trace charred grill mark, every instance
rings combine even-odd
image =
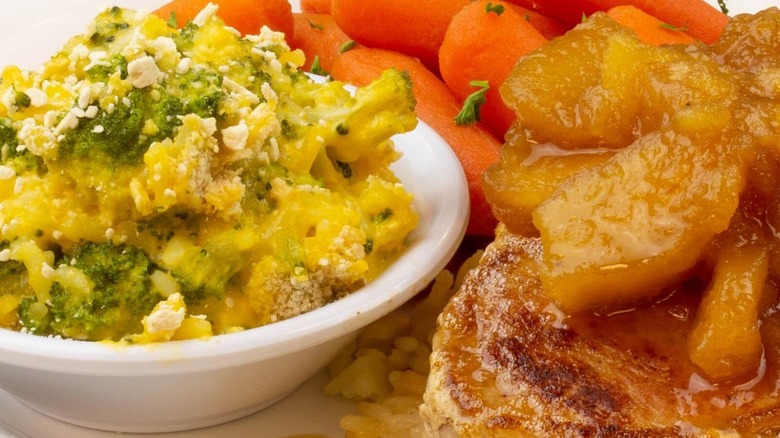
[[[449,393],[463,414],[471,416],[476,416],[481,413],[483,407],[480,398],[470,388],[468,384],[456,378],[453,374],[449,374],[444,386],[449,390]]]
[[[746,414],[741,415],[734,420],[734,423],[742,429],[747,430],[759,436],[771,436],[775,437],[780,435],[780,401],[777,404],[759,409],[754,410]]]
[[[454,297],[447,306],[451,308],[443,314],[448,315],[458,315],[458,318],[450,317],[441,322],[453,331],[453,335],[460,337],[472,335],[476,333],[476,318],[475,311],[476,301],[473,294],[461,294]]]
[[[559,423],[550,429],[556,431],[555,436],[573,436],[585,438],[678,438],[682,436],[680,432],[677,428],[654,429],[625,429],[623,425],[615,424],[598,424],[590,426],[579,423]]]
[[[568,409],[581,415],[602,422],[606,420],[622,420],[614,413],[622,411],[627,402],[619,396],[618,392],[588,368],[568,360],[555,353],[542,348],[533,348],[516,337],[509,339],[498,339],[487,345],[484,360],[499,370],[510,371],[514,386],[525,385],[531,388],[547,403],[560,403]]]
[[[486,421],[486,427],[489,429],[499,429],[510,430],[515,429],[523,425],[525,423],[515,416],[509,415],[498,415],[488,418]]]

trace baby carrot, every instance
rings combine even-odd
[[[353,39],[366,46],[397,51],[418,58],[433,71],[438,71],[438,50],[452,16],[471,0],[332,0],[331,11],[338,26]]]
[[[509,0],[510,2],[527,8],[557,19],[569,25],[575,25],[581,21],[583,14],[588,16],[597,11],[607,11],[615,6],[624,5],[632,5],[655,17],[665,23],[680,28],[686,28],[689,35],[708,44],[714,43],[719,37],[729,20],[728,16],[704,0],[547,0],[543,1],[531,0]]]
[[[552,39],[563,34],[572,27],[558,20],[539,13],[535,11],[515,4],[510,4],[511,8],[515,10],[520,15],[542,34],[546,39]]]
[[[243,34],[257,34],[262,26],[266,25],[273,30],[285,33],[286,39],[288,43],[292,40],[294,29],[291,4],[286,0],[173,0],[154,11],[161,19],[168,20],[174,14],[178,26],[182,27],[190,20],[194,19],[203,8],[210,3],[215,3],[219,8],[216,14],[228,25],[238,30]]]
[[[485,96],[485,101],[481,108],[481,119],[498,138],[503,138],[505,132],[515,119],[514,112],[504,105],[498,90],[517,61],[524,55],[548,42],[523,16],[503,2],[497,1],[479,0],[471,3],[464,7],[455,15],[450,23],[439,51],[440,72],[445,82],[456,97],[463,101],[475,90],[470,83],[475,80],[488,82],[489,88]]]
[[[541,14],[545,16],[553,18],[571,27],[581,22],[583,14],[587,16],[600,9],[596,6],[591,4],[591,0],[546,0],[542,1],[534,0],[506,0],[511,3],[523,7]]]
[[[295,49],[302,49],[306,56],[306,62],[302,68],[310,72],[315,56],[320,66],[324,71],[329,71],[335,59],[341,51],[348,50],[354,43],[335,23],[332,16],[328,14],[300,13],[293,13],[295,28],[291,47]]]
[[[663,22],[639,9],[630,5],[622,5],[611,8],[606,14],[623,26],[634,31],[642,42],[652,45],[671,44],[690,44],[695,42],[694,38],[685,33],[682,29],[678,29],[670,26],[666,26]]]
[[[678,28],[685,28],[692,37],[708,44],[714,43],[720,36],[724,28],[729,21],[729,17],[713,6],[709,4],[704,0],[629,0],[577,0],[593,5],[598,10],[607,11],[613,7],[623,4],[630,4],[657,18],[663,22]]]
[[[469,185],[471,213],[467,234],[489,236],[493,234],[496,221],[485,198],[482,183],[482,174],[487,167],[498,160],[501,143],[479,125],[459,126],[455,125],[454,118],[460,110],[460,105],[444,83],[418,60],[400,53],[378,49],[361,47],[341,54],[334,63],[331,72],[335,79],[361,86],[366,84],[380,75],[383,70],[394,67],[408,72],[414,84],[414,93],[417,100],[416,112],[421,120],[433,128],[450,146],[462,164]]]
[[[331,4],[331,0],[300,0],[300,7],[302,12],[309,13],[330,14]]]

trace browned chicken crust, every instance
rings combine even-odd
[[[775,315],[766,319],[763,329],[767,348],[762,379],[718,388],[699,378],[687,359],[685,337],[691,323],[692,306],[702,285],[689,286],[694,292],[678,291],[646,312],[625,312],[609,318],[565,318],[543,293],[537,271],[542,248],[538,239],[515,236],[499,225],[496,241],[487,248],[479,267],[470,273],[461,289],[441,314],[433,345],[430,374],[421,411],[431,436],[490,437],[512,436],[595,437],[750,436],[776,436],[780,430],[780,401],[778,397],[778,336],[780,321]]]

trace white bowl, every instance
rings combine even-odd
[[[363,288],[340,300],[300,316],[266,326],[204,340],[177,341],[159,344],[118,347],[105,344],[49,338],[0,329],[0,387],[34,409],[52,417],[85,427],[123,432],[161,432],[192,429],[221,423],[253,413],[284,397],[328,363],[343,346],[354,337],[359,329],[398,307],[426,286],[453,255],[464,235],[468,217],[468,191],[465,177],[459,162],[446,143],[429,127],[421,122],[414,131],[395,137],[396,146],[404,155],[392,168],[415,198],[414,204],[421,218],[418,228],[412,233],[409,249],[380,276]]]

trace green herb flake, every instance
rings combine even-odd
[[[352,177],[353,175],[353,171],[351,167],[348,163],[342,162],[337,160],[336,163],[337,167],[344,177],[344,178],[348,179]]]
[[[353,40],[350,40],[345,42],[341,45],[339,49],[339,53],[344,53],[352,49],[356,46],[357,42]]]
[[[480,121],[480,114],[481,106],[486,102],[486,94],[490,87],[487,81],[471,81],[470,85],[477,87],[479,87],[479,89],[468,96],[464,102],[462,109],[454,118],[456,125],[461,126],[468,125]]]
[[[322,76],[328,77],[331,75],[327,71],[323,69],[320,63],[319,58],[318,56],[315,56],[312,63],[310,70],[311,73]]]
[[[663,23],[658,26],[661,28],[666,29],[674,31],[686,32],[688,29],[687,27],[681,27],[666,23]]]
[[[393,211],[389,208],[385,208],[385,209],[376,214],[373,219],[375,223],[382,223],[386,221],[393,215]]]
[[[178,28],[177,16],[175,11],[171,11],[170,15],[167,21],[167,25],[173,28]]]
[[[496,15],[500,16],[505,10],[504,6],[500,4],[494,4],[490,2],[486,5],[486,13],[490,13],[492,12],[496,13]]]
[[[31,104],[31,100],[29,96],[25,93],[23,92],[16,92],[15,96],[14,97],[14,104],[20,108],[28,108]]]
[[[310,20],[307,20],[307,22],[311,28],[318,30],[322,30],[324,29],[322,25],[315,23]]]
[[[297,137],[297,131],[294,125],[290,121],[286,119],[280,120],[281,132],[284,137],[292,139]]]
[[[718,0],[718,4],[723,14],[729,14],[729,11],[725,3],[725,0]]]

